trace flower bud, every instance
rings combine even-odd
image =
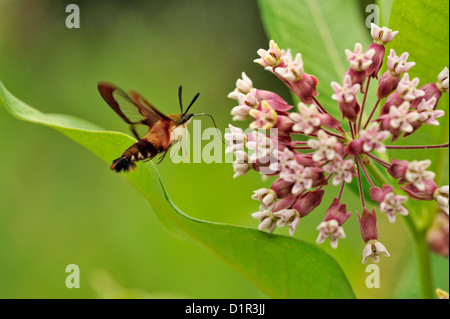
[[[372,212],[372,213],[366,208],[364,206],[361,216],[356,211],[360,225],[361,235],[363,239],[366,243],[372,240],[378,240],[378,231],[377,227],[376,212],[374,208]]]
[[[307,215],[312,211],[318,206],[319,206],[322,200],[325,191],[323,190],[313,190],[315,191],[310,191],[304,194],[293,206],[294,210],[295,208],[299,213],[301,217],[305,217]]]
[[[435,217],[431,227],[427,232],[426,238],[428,243],[430,247],[436,254],[447,257],[449,256],[449,215],[442,213],[437,213]]]
[[[410,183],[400,188],[408,194],[408,196],[414,199],[419,200],[427,200],[429,201],[434,200],[434,195],[438,187],[435,182],[431,179],[426,179],[424,180],[423,181],[424,189],[420,189],[417,187],[412,183]]]
[[[381,203],[384,199],[387,194],[392,192],[393,191],[393,187],[388,185],[383,185],[381,189],[378,187],[371,187],[370,190],[370,198],[374,201],[378,203]]]
[[[264,90],[258,90],[260,89],[256,90],[254,94],[256,98],[260,101],[261,101],[265,100],[275,111],[280,112],[284,112],[290,110],[293,106],[288,104],[284,99],[277,94],[273,92]]]
[[[293,92],[303,103],[310,104],[314,103],[313,97],[317,96],[318,92],[316,88],[318,83],[318,79],[314,76],[309,74],[304,73],[301,79],[298,81],[290,83],[292,86],[290,87]]]
[[[375,52],[372,58],[372,63],[366,70],[366,76],[378,79],[378,73],[382,66],[385,53],[385,47],[376,43],[372,43],[369,47],[368,49],[370,50],[374,50]]]
[[[389,94],[393,92],[396,88],[401,79],[400,76],[394,74],[389,70],[388,70],[380,77],[377,92],[377,98],[380,99],[386,98]]]
[[[387,170],[388,173],[393,177],[397,179],[399,178],[404,179],[409,165],[409,162],[405,160],[399,160],[391,159],[391,165]]]
[[[294,186],[294,182],[289,182],[279,177],[272,183],[271,188],[276,194],[277,198],[284,198],[290,195],[291,195],[292,189],[293,184]]]
[[[324,221],[335,220],[338,222],[339,226],[343,226],[341,225],[351,216],[351,212],[347,212],[346,204],[341,204],[338,198],[334,198],[333,202],[327,210],[326,213],[326,217],[325,215]]]

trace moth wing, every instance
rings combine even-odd
[[[171,121],[171,119],[161,112],[150,103],[142,96],[138,93],[134,91],[130,91],[130,95],[134,102],[138,104],[142,108],[154,113],[158,116],[158,118],[163,120],[170,121]]]
[[[145,107],[142,103],[135,99],[113,84],[105,82],[100,82],[98,85],[99,92],[103,98],[107,103],[126,123],[130,124],[132,131],[137,138],[140,139],[145,136],[156,123],[161,119],[166,120],[168,118],[154,107],[150,108]]]

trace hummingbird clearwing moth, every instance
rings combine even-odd
[[[127,93],[111,83],[105,82],[98,82],[98,89],[102,97],[107,103],[125,122],[129,124],[133,133],[138,140],[135,144],[131,145],[120,157],[114,160],[110,168],[117,172],[128,171],[136,167],[135,161],[150,160],[160,153],[162,155],[158,163],[162,161],[172,145],[180,141],[193,116],[207,115],[212,119],[216,127],[214,120],[210,114],[206,113],[193,114],[188,112],[191,107],[198,97],[200,93],[197,93],[185,111],[183,111],[182,98],[182,86],[179,87],[178,93],[181,113],[165,115],[148,102],[145,98],[133,91]]]

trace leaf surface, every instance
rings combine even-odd
[[[138,163],[138,169],[122,176],[141,193],[150,203],[157,216],[165,226],[177,234],[182,234],[200,243],[226,261],[234,268],[270,296],[276,298],[354,298],[353,292],[344,273],[334,258],[317,246],[302,240],[280,235],[273,235],[253,229],[205,221],[193,218],[182,212],[171,200],[165,190],[160,177],[152,162]],[[0,102],[5,109],[20,120],[31,122],[50,127],[60,132],[89,150],[108,163],[136,141],[124,133],[106,131],[85,121],[65,115],[45,114],[29,106],[12,95],[0,82]],[[229,207],[217,207],[224,214],[233,208],[231,203]]]

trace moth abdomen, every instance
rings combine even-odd
[[[154,158],[160,151],[154,144],[150,142],[145,139],[142,139],[137,142],[131,146],[123,153],[121,157],[115,160],[110,168],[116,172],[127,171],[135,168],[136,166],[135,162],[137,161]]]

